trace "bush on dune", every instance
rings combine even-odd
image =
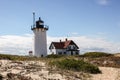
[[[50,61],[50,65],[55,66],[61,69],[66,70],[79,71],[81,71],[94,74],[101,73],[101,72],[98,67],[86,62],[85,62],[82,60],[68,59],[62,59],[64,60],[59,60],[51,62]]]
[[[104,52],[87,52],[81,56],[86,57],[94,57],[92,58],[97,57],[107,57],[112,55],[113,54],[109,54]]]
[[[59,55],[55,54],[51,54],[46,56],[48,58],[58,58],[65,57],[65,55]]]

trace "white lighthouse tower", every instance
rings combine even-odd
[[[34,56],[39,57],[43,57],[47,55],[47,43],[46,36],[46,32],[48,29],[48,27],[44,26],[44,20],[43,22],[39,16],[39,20],[35,22],[35,13],[33,13],[33,27],[31,29],[34,33],[34,48],[33,52]],[[36,24],[35,25],[35,23],[36,23]]]

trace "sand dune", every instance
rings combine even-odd
[[[0,80],[8,80],[6,79],[11,80],[82,80],[84,79],[80,77],[78,78],[75,76],[78,75],[78,74],[83,77],[82,73],[77,73],[77,74],[72,76],[68,75],[67,77],[67,75],[63,75],[56,72],[52,72],[49,70],[48,69],[45,63],[46,62],[36,61],[16,61],[4,60],[0,60],[0,73],[3,78],[0,77],[1,78]],[[86,79],[84,78],[86,80],[120,80],[120,70],[119,68],[105,67],[99,67],[102,72],[102,74],[89,74],[92,76],[89,78],[87,77]]]
[[[92,77],[93,75],[92,80],[120,80],[120,69],[119,68],[105,67],[99,67],[102,72],[102,74],[98,74],[94,75],[96,74],[92,75]]]

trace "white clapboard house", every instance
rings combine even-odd
[[[75,43],[74,41],[70,40],[65,39],[67,40],[63,41],[60,40],[60,42],[53,42],[51,43],[49,48],[51,53],[53,54],[64,55],[79,55],[79,48]]]

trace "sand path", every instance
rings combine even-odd
[[[101,67],[99,68],[102,72],[102,74],[95,74],[91,76],[93,76],[92,80],[120,80],[120,69],[118,68],[105,67]]]

